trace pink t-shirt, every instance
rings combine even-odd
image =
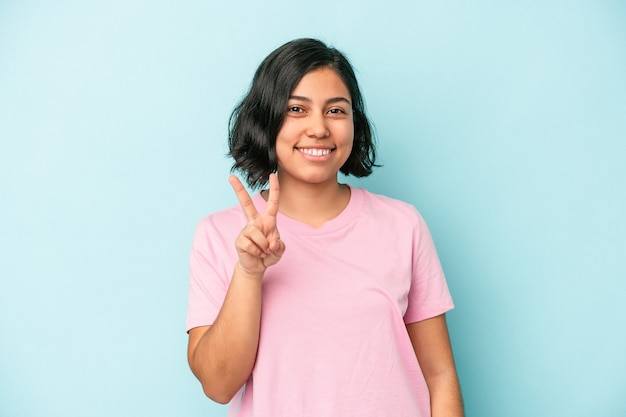
[[[248,381],[231,402],[228,416],[295,417],[311,416],[398,417],[430,416],[429,394],[404,324],[440,315],[454,307],[432,239],[424,220],[411,205],[358,188],[351,188],[351,201],[340,215],[317,229],[278,213],[277,224],[287,250],[280,262],[267,270],[264,278],[260,340],[255,367]],[[212,324],[221,308],[237,258],[234,248],[234,240],[247,222],[240,206],[211,214],[199,223],[193,242],[191,257],[189,303],[187,329]],[[264,210],[266,202],[258,193],[253,199],[258,211]]]

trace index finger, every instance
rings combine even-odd
[[[276,217],[278,212],[279,200],[279,184],[278,177],[273,173],[269,175],[269,189],[266,208],[265,211],[266,214]]]
[[[255,218],[258,216],[258,212],[250,196],[245,188],[237,176],[231,175],[229,178],[229,182],[236,194],[242,208],[246,216],[250,220]]]

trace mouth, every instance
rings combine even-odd
[[[326,156],[335,151],[335,148],[330,149],[328,148],[300,148],[296,147],[295,149],[299,152],[309,156],[318,157]]]

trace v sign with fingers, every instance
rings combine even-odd
[[[269,191],[266,208],[262,214],[258,212],[250,196],[240,181],[236,176],[230,176],[229,181],[236,195],[247,218],[247,224],[236,239],[235,244],[241,268],[250,275],[261,277],[267,268],[279,261],[285,250],[285,244],[280,239],[276,219],[279,203],[279,183],[276,174],[269,174]]]
[[[279,202],[279,185],[277,175],[271,174],[269,180],[269,194],[266,208],[262,213],[258,212],[249,194],[236,176],[230,176],[229,181],[235,192],[247,219],[247,223],[234,242],[239,260],[234,270],[224,302],[217,317],[212,325],[193,328],[189,332],[188,359],[192,370],[201,383],[207,396],[221,403],[228,403],[248,379],[254,367],[259,342],[261,309],[262,279],[267,268],[279,261],[285,250],[285,245],[280,239],[276,220]]]

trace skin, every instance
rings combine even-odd
[[[281,213],[316,227],[337,216],[347,206],[350,196],[349,188],[338,183],[336,174],[349,157],[353,145],[354,133],[351,97],[348,89],[334,70],[324,68],[312,71],[304,76],[293,91],[288,102],[286,116],[276,140],[276,149],[281,190],[280,207]],[[319,156],[309,155],[314,152],[331,152],[327,155]]]
[[[460,387],[454,362],[453,355],[446,322],[444,314],[428,319],[407,325],[407,330],[417,357],[430,393],[431,405],[431,412],[433,417],[463,417],[464,413]]]
[[[247,223],[235,241],[235,246],[239,259],[234,268],[231,282],[222,308],[213,325],[194,328],[189,331],[188,359],[191,369],[200,381],[207,396],[220,403],[228,403],[249,377],[254,367],[259,340],[262,286],[265,270],[280,261],[286,249],[277,227],[276,218],[278,212],[318,228],[344,210],[350,198],[350,189],[338,182],[338,171],[348,157],[352,148],[354,134],[350,93],[340,77],[331,69],[324,68],[312,71],[304,76],[292,93],[286,111],[286,117],[276,140],[276,150],[278,158],[278,177],[272,173],[269,179],[269,190],[261,194],[268,201],[265,210],[259,213],[246,190],[237,177],[231,176],[229,180],[247,218]],[[445,319],[443,315],[406,326],[430,392],[433,417],[463,417],[461,395]]]

